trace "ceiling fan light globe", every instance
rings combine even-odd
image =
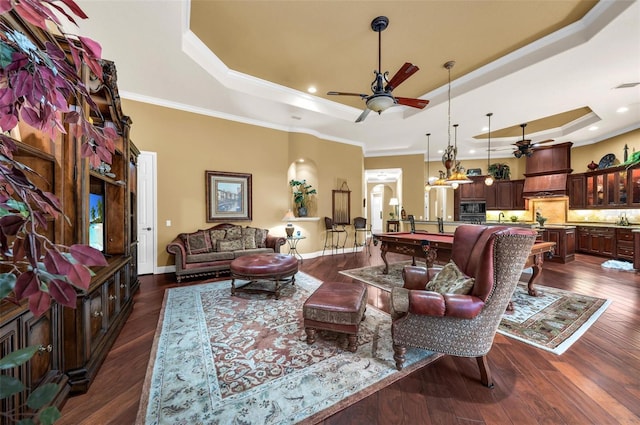
[[[387,109],[395,104],[393,97],[385,94],[380,95],[374,95],[369,98],[366,102],[367,107],[372,111],[380,113]]]

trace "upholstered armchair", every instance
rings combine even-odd
[[[449,264],[443,268],[456,269],[458,274],[448,290],[437,292],[425,288],[435,283],[443,267],[426,268],[408,265],[403,271],[404,287],[393,289],[391,297],[392,331],[394,354],[397,370],[402,369],[407,347],[416,347],[450,355],[476,358],[480,371],[482,384],[493,387],[491,375],[486,356],[490,349],[501,318],[514,291],[535,238],[535,233],[527,229],[511,228],[500,226],[462,225],[457,228],[454,234],[451,260],[456,266]]]

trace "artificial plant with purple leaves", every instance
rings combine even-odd
[[[36,317],[41,315],[49,309],[52,297],[58,303],[67,307],[76,308],[77,289],[88,289],[92,274],[89,267],[108,265],[101,252],[86,245],[66,246],[54,243],[45,236],[48,217],[57,218],[64,215],[60,202],[53,193],[42,191],[33,182],[38,175],[31,169],[13,157],[18,145],[9,132],[21,122],[35,128],[55,141],[60,133],[74,132],[68,136],[83,140],[81,154],[96,168],[102,161],[110,164],[115,147],[114,141],[118,136],[113,128],[95,126],[79,105],[85,104],[99,115],[99,111],[82,79],[82,69],[85,64],[95,76],[102,80],[101,47],[95,40],[66,33],[58,17],[61,16],[75,24],[75,18],[87,19],[85,14],[73,0],[0,0],[0,16],[13,12],[24,21],[49,33],[47,23],[52,24],[60,34],[45,43],[44,48],[37,46],[24,34],[0,20],[0,300],[17,304],[28,298],[29,308]],[[60,416],[58,409],[49,405],[57,392],[56,384],[45,384],[30,393],[26,402],[32,412],[37,412],[37,420],[42,424],[51,424]],[[11,353],[0,360],[0,370],[10,370],[28,361],[37,352],[38,347],[28,347]],[[0,374],[0,400],[25,390],[22,382],[6,374]],[[13,412],[0,412],[0,414],[22,424],[33,424],[36,414],[28,414],[27,417],[15,418]]]

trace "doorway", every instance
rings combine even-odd
[[[138,157],[138,165],[137,170],[138,176],[137,195],[138,193],[137,210],[138,260],[137,266],[139,275],[155,273],[155,266],[157,255],[157,245],[156,200],[157,153],[141,151]]]

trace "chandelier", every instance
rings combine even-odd
[[[446,171],[446,182],[455,189],[457,188],[459,184],[472,183],[472,182],[466,175],[463,168],[457,158],[457,130],[458,124],[453,125],[456,131],[455,140],[455,146],[451,146],[451,68],[455,65],[455,61],[449,61],[443,65],[448,71],[448,145],[442,157],[442,161]]]

